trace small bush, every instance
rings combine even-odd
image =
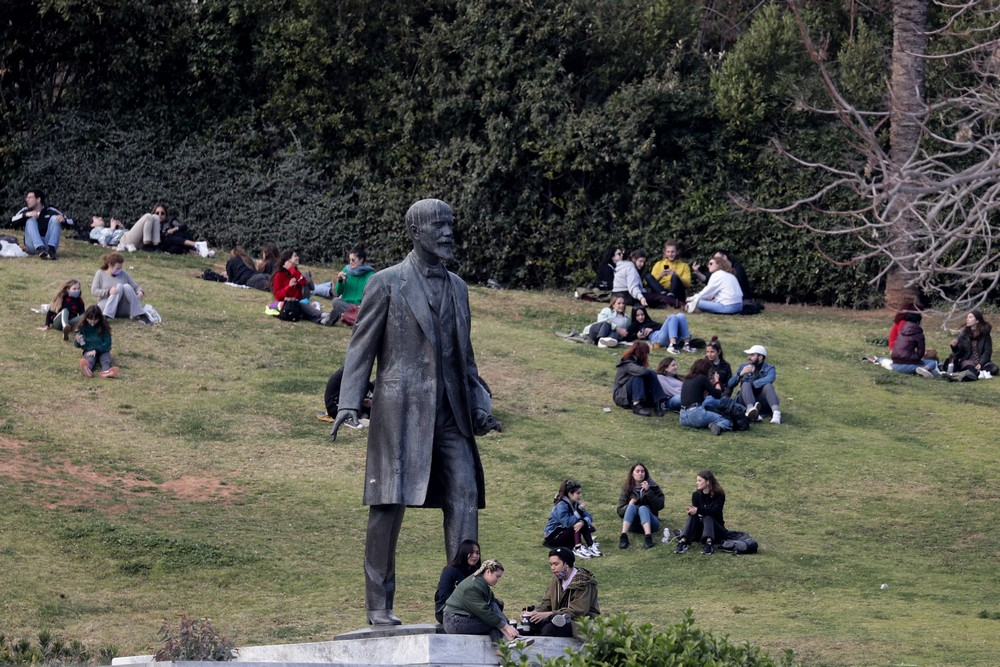
[[[176,633],[166,618],[158,633],[164,645],[153,655],[156,661],[228,661],[236,659],[238,651],[235,647],[235,637],[227,637],[216,630],[209,619],[190,619],[182,614]]]
[[[29,665],[57,667],[64,665],[110,665],[113,658],[118,656],[118,648],[114,646],[107,646],[100,649],[100,656],[96,659],[82,643],[76,640],[68,642],[55,637],[47,630],[41,630],[37,636],[37,644],[25,638],[15,639],[0,633],[0,665]]]
[[[630,622],[626,614],[602,616],[595,621],[581,621],[581,633],[586,643],[577,651],[539,662],[539,667],[569,667],[658,665],[674,667],[701,667],[709,664],[715,667],[792,667],[792,650],[786,650],[782,660],[777,660],[750,643],[734,644],[725,637],[720,638],[694,627],[694,618],[691,610],[686,610],[683,621],[661,630],[648,623],[640,625]],[[502,651],[502,664],[526,666],[529,662],[528,655],[515,656],[505,647]]]

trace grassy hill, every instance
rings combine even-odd
[[[540,534],[561,478],[581,479],[607,556],[585,564],[599,577],[602,608],[667,626],[693,608],[698,626],[777,651],[789,647],[807,665],[994,665],[1000,614],[997,434],[1000,381],[952,384],[896,375],[858,361],[888,329],[888,314],[777,306],[756,317],[691,316],[695,336],[719,335],[732,363],[753,342],[766,345],[777,368],[784,423],[718,437],[680,427],[675,416],[645,419],[609,405],[616,351],[563,342],[552,333],[587,324],[601,307],[556,294],[472,289],[473,339],[481,372],[491,385],[505,432],[478,439],[489,486],[479,534],[485,556],[499,558],[508,570],[497,591],[513,610],[539,599],[549,576]],[[79,354],[55,332],[37,332],[42,317],[32,313],[69,276],[83,281],[85,299],[102,250],[68,241],[56,263],[29,258],[0,260],[2,373],[0,416],[0,633],[31,637],[41,629],[97,647],[115,644],[122,655],[150,652],[163,619],[204,615],[243,644],[315,641],[364,625],[362,558],[366,511],[361,502],[366,433],[345,432],[332,444],[328,425],[317,421],[326,378],[343,360],[350,330],[280,322],[263,314],[265,294],[196,279],[207,260],[140,253],[128,255],[125,267],[145,289],[164,324],[113,323],[118,380],[84,379],[77,368]],[[616,496],[633,460],[643,460],[667,494],[664,524],[679,528],[699,468],[711,467],[727,490],[726,522],[759,538],[762,553],[749,557],[677,555],[669,548],[617,550]],[[432,594],[444,559],[440,511],[409,510],[401,532],[396,612],[407,624],[433,620]],[[929,344],[946,350],[948,336],[928,322]],[[323,280],[332,270],[314,269]]]

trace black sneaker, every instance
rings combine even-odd
[[[689,548],[689,544],[683,541],[679,541],[676,547],[675,552],[677,554],[682,554],[687,552]]]
[[[652,535],[646,534],[644,540],[644,548],[648,549],[653,547],[653,542]]]
[[[711,423],[708,427],[712,434],[716,436],[720,436],[723,430],[718,423]]]
[[[57,248],[54,246],[48,246],[48,258],[51,260],[58,260],[57,252]]]
[[[627,549],[629,546],[629,541],[628,537],[626,533],[622,533],[619,541],[619,545],[618,545],[620,549]]]
[[[48,260],[49,256],[47,251],[43,249],[42,249],[38,251],[37,255],[40,259],[44,260]]]
[[[647,417],[652,415],[652,411],[649,408],[643,407],[640,405],[635,405],[632,410],[634,414],[641,416]]]
[[[707,542],[703,544],[702,555],[712,555],[714,552],[713,544],[711,542]]]

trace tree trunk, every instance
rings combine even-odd
[[[919,223],[905,196],[897,189],[909,179],[907,165],[919,147],[925,110],[925,58],[927,47],[927,34],[928,0],[893,0],[893,26],[894,30],[890,100],[890,157],[893,167],[890,177],[889,190],[892,194],[887,218],[897,220],[892,230],[893,257],[897,258],[897,264],[888,275],[885,290],[886,307],[897,308],[906,303],[918,303],[918,293],[915,287],[909,285],[914,251],[911,230],[915,230]]]

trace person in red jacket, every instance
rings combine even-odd
[[[319,324],[328,324],[328,316],[312,305],[305,297],[303,289],[308,282],[299,270],[299,258],[295,250],[285,249],[279,256],[276,269],[271,278],[271,291],[276,301],[281,302],[284,312],[286,302],[300,304],[297,308],[300,317]]]

